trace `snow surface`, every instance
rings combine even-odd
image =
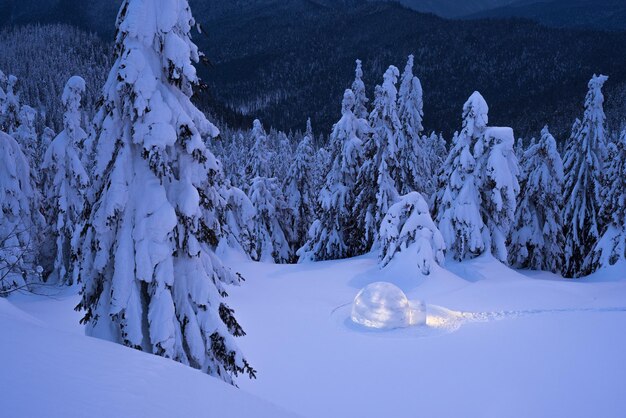
[[[489,256],[461,263],[448,261],[445,270],[437,266],[428,278],[419,274],[411,257],[400,257],[383,270],[378,269],[375,254],[353,259],[286,266],[237,262],[235,267],[245,275],[246,284],[231,291],[231,304],[248,335],[239,340],[240,347],[259,373],[257,381],[238,380],[240,387],[268,400],[308,417],[460,417],[469,418],[588,417],[619,418],[626,409],[626,364],[623,360],[626,345],[626,265],[612,267],[587,279],[567,281],[549,273],[516,273]],[[356,294],[366,285],[387,280],[402,289],[409,298],[424,300],[429,306],[428,327],[367,331],[350,321],[350,305]]]
[[[71,291],[52,297],[16,296],[0,301],[1,356],[6,360],[0,382],[3,412],[12,417],[36,416],[43,410],[46,416],[81,416],[88,410],[91,416],[168,416],[200,416],[213,408],[232,411],[233,416],[287,416],[283,412],[244,393],[249,393],[307,417],[456,417],[471,418],[586,417],[621,418],[626,407],[626,364],[623,360],[626,344],[626,262],[609,268],[581,280],[566,280],[550,273],[512,271],[488,255],[460,263],[447,260],[445,270],[437,265],[428,277],[419,273],[409,252],[403,252],[381,271],[375,254],[346,260],[288,265],[254,263],[224,251],[225,261],[246,277],[245,285],[230,289],[230,303],[248,336],[238,339],[239,346],[258,373],[258,380],[238,379],[239,391],[183,365],[110,343],[77,335],[82,331],[75,323],[79,316],[71,310],[78,299]],[[388,330],[368,330],[350,321],[351,303],[361,289],[380,280],[395,284],[412,300],[423,300],[429,308],[425,326]]]
[[[251,416],[270,418],[296,416],[201,372],[173,361],[127,348],[120,345],[84,336],[84,331],[78,324],[79,315],[71,308],[79,301],[74,287],[74,293],[58,291],[47,296],[16,296],[8,300],[0,298],[0,328],[2,335],[0,346],[0,357],[3,361],[0,383],[1,416],[17,418],[26,417],[70,418],[75,417],[107,418],[116,417],[196,417],[201,416],[246,418]],[[26,313],[17,306],[30,311],[33,315]]]

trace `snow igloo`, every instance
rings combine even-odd
[[[352,306],[351,318],[353,322],[369,328],[384,329],[404,328],[415,325],[424,325],[426,322],[426,305],[420,301],[410,301],[402,290],[390,283],[382,282],[378,282],[369,285],[360,291],[357,295]]]

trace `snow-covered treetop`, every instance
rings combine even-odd
[[[590,146],[598,146],[601,153],[601,157],[605,157],[606,136],[605,127],[605,123],[606,117],[603,109],[604,99],[602,88],[608,77],[603,75],[598,76],[594,75],[588,84],[588,92],[585,101],[585,110],[580,134],[587,138],[591,142]]]
[[[360,59],[356,59],[355,79],[352,85],[352,91],[355,97],[355,101],[354,114],[359,118],[366,118],[368,114],[367,108],[367,104],[369,100],[366,96],[365,86],[362,80],[363,74],[362,67],[362,63]]]
[[[355,96],[352,90],[348,89],[346,89],[343,96],[342,103],[342,115],[353,111],[355,103]]]
[[[65,108],[64,119],[64,128],[70,137],[74,140],[79,138],[74,138],[76,132],[81,129],[80,124],[81,120],[80,111],[82,94],[85,92],[86,86],[85,80],[78,76],[73,76],[67,82],[62,95],[62,102]]]
[[[217,136],[219,132],[189,100],[198,81],[194,64],[199,61],[199,53],[190,36],[190,31],[195,24],[187,0],[150,0],[136,1],[124,0],[117,19],[116,51],[116,61],[104,89],[104,97],[107,102],[115,102],[120,95],[131,98],[132,114],[134,120],[133,142],[143,145],[153,161],[161,159],[165,148],[174,144],[179,136],[189,153],[204,154],[205,148],[203,138]]]
[[[312,142],[314,138],[314,137],[311,120],[310,116],[308,119],[307,117],[307,122],[306,126],[305,137],[308,137]]]
[[[246,170],[246,175],[248,180],[252,180],[256,177],[271,177],[271,164],[272,154],[269,149],[268,138],[261,122],[257,118],[253,122],[253,126],[251,136],[254,142],[252,149],[251,147]]]
[[[488,116],[489,108],[485,100],[481,94],[476,91],[470,97],[464,105],[463,110],[463,131],[467,136],[472,137],[481,133],[485,130],[488,124]]]

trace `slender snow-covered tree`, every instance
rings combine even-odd
[[[206,138],[217,136],[219,132],[192,103],[190,98],[198,80],[194,64],[201,57],[189,34],[195,25],[187,0],[123,0],[118,16],[115,44],[115,61],[103,90],[102,104],[94,120],[94,147],[96,151],[93,204],[81,232],[82,247],[79,256],[80,279],[83,283],[79,308],[84,311],[88,334],[175,360],[232,383],[235,376],[243,372],[253,376],[254,372],[235,344],[234,337],[245,334],[225,301],[225,285],[239,283],[240,278],[223,265],[214,252],[219,232],[216,228],[215,210],[203,196],[210,196],[211,175],[222,168],[205,145]]]
[[[13,131],[12,135],[22,148],[28,160],[33,172],[32,174],[38,181],[40,178],[39,171],[46,150],[40,142],[36,131],[35,124],[37,115],[37,111],[28,105],[22,105],[18,115],[18,125]]]
[[[289,243],[293,233],[290,229],[292,214],[283,196],[281,188],[276,178],[256,177],[252,182],[249,193],[251,201],[255,209],[255,214],[253,218],[256,255],[254,259],[258,261],[281,263],[293,262],[293,252]]]
[[[542,131],[540,141],[534,144],[523,154],[521,163],[522,169],[520,184],[520,192],[514,225],[512,229],[509,256],[509,261],[512,267],[555,272],[560,272],[563,259],[563,240],[561,213],[563,178],[564,179],[562,159],[557,149],[556,141],[545,126]]]
[[[569,278],[578,277],[591,273],[590,269],[584,267],[592,265],[588,260],[603,231],[599,216],[601,206],[600,195],[602,188],[602,180],[603,162],[606,151],[604,100],[602,88],[608,77],[594,75],[588,85],[589,90],[586,96],[584,118],[572,133],[567,145],[564,160],[564,168],[565,174],[563,220],[565,242],[563,276]]]
[[[0,271],[0,297],[4,296],[17,289],[22,289],[32,283],[40,282],[42,270],[38,263],[38,247],[39,243],[38,234],[43,223],[38,211],[36,196],[30,173],[28,162],[17,142],[9,135],[0,131]]]
[[[486,228],[481,215],[481,201],[478,186],[478,180],[475,175],[476,161],[472,152],[473,146],[484,133],[487,128],[488,120],[488,107],[483,97],[478,92],[474,92],[463,107],[463,128],[460,134],[455,134],[450,152],[443,166],[440,182],[440,190],[436,204],[437,221],[444,238],[448,252],[455,259],[460,261],[480,255],[488,248],[484,238],[484,232]]]
[[[367,119],[369,113],[368,110],[368,105],[369,99],[367,98],[365,86],[362,80],[363,75],[362,66],[362,61],[358,59],[356,60],[355,79],[352,85],[352,91],[355,97],[354,110],[353,112],[356,117],[360,119]]]
[[[605,169],[606,186],[601,193],[602,203],[601,213],[608,221],[604,232],[599,240],[595,245],[592,256],[588,258],[585,268],[588,271],[594,271],[602,267],[609,266],[626,259],[626,130],[624,130],[617,142],[611,147]]]
[[[413,75],[414,56],[410,55],[402,75],[398,97],[398,115],[402,128],[402,134],[398,136],[398,153],[399,157],[398,190],[401,194],[406,194],[412,191],[417,191],[423,194],[428,193],[433,189],[432,182],[430,175],[428,154],[422,137],[423,125],[423,91],[419,79]]]
[[[272,177],[272,166],[273,154],[270,150],[268,137],[260,121],[254,119],[251,135],[251,140],[253,145],[249,152],[246,160],[244,176],[244,187],[249,188],[253,180],[257,177]]]
[[[427,185],[426,195],[430,197],[429,202],[432,205],[435,198],[436,198],[437,180],[441,172],[444,163],[448,155],[447,145],[442,134],[437,135],[434,131],[428,138],[424,137],[425,146],[428,157],[428,173],[427,177],[431,180],[426,183]]]
[[[278,132],[275,134],[276,142],[275,150],[277,151],[273,153],[271,164],[272,172],[272,176],[282,180],[286,178],[292,165],[294,156],[292,146],[289,137],[283,132]]]
[[[357,253],[350,241],[350,233],[354,228],[352,221],[352,209],[354,202],[354,191],[361,159],[363,139],[370,131],[367,121],[357,117],[353,112],[355,101],[354,93],[349,89],[345,91],[342,103],[342,117],[334,126],[330,138],[332,164],[318,198],[318,217],[311,226],[308,233],[308,242],[298,251],[299,261],[316,261],[346,258]]]
[[[399,196],[397,188],[400,175],[400,160],[399,143],[403,142],[402,135],[402,128],[397,111],[397,94],[396,85],[399,74],[397,67],[390,66],[384,75],[384,81],[382,86],[377,86],[374,103],[374,108],[368,119],[372,133],[364,148],[364,161],[359,172],[356,189],[356,198],[354,208],[355,218],[359,235],[355,241],[357,252],[362,253],[370,251],[377,241],[381,222],[387,211],[397,200]]]
[[[476,163],[475,176],[477,180],[481,204],[481,215],[486,228],[484,241],[489,244],[491,252],[496,258],[504,263],[508,263],[508,253],[506,243],[515,218],[515,213],[519,191],[518,177],[519,173],[518,161],[514,151],[514,134],[512,128],[494,127],[488,127],[478,139],[474,147],[474,156]]]
[[[69,79],[63,92],[62,101],[65,108],[64,121],[64,130],[54,139],[46,152],[42,168],[45,194],[44,198],[46,211],[46,216],[54,244],[52,252],[55,254],[53,268],[46,280],[50,282],[70,285],[76,282],[77,273],[73,268],[74,260],[76,256],[72,243],[74,235],[81,220],[86,206],[86,189],[90,181],[79,156],[78,144],[83,142],[87,136],[81,125],[81,97],[85,90],[85,82],[81,77],[75,76]]]
[[[12,135],[19,124],[20,103],[19,96],[16,91],[15,91],[18,79],[14,75],[9,75],[6,79],[4,97],[0,105],[0,130]]]
[[[315,180],[313,176],[313,165],[315,161],[315,152],[313,148],[313,137],[310,118],[307,122],[307,129],[304,136],[298,145],[293,162],[289,168],[283,187],[284,192],[287,203],[292,213],[292,224],[290,228],[293,232],[293,245],[297,250],[306,242],[308,229],[314,220],[316,195],[315,184]]]
[[[399,252],[409,252],[417,264],[422,274],[429,275],[435,264],[443,265],[445,244],[442,234],[432,220],[428,204],[418,192],[412,192],[401,197],[399,201],[390,208],[382,222],[380,233],[381,245],[379,257],[382,268],[388,265]]]

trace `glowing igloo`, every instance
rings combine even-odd
[[[360,291],[353,302],[351,318],[353,322],[371,328],[385,329],[406,327],[410,325],[410,303],[403,291],[391,283],[378,282],[369,285]]]

